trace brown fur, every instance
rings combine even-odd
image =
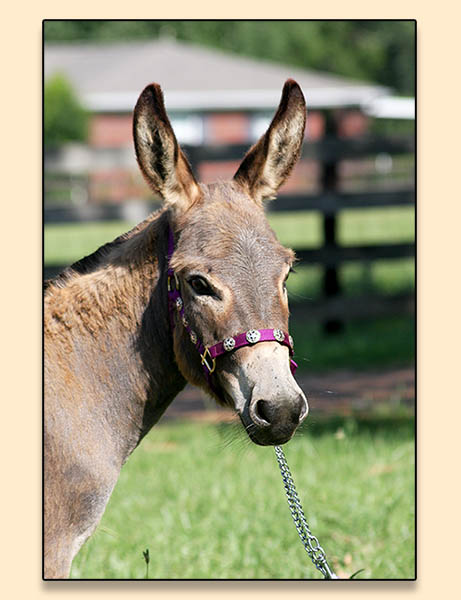
[[[194,177],[168,122],[159,85],[147,86],[134,109],[135,143],[139,165],[152,188],[163,196],[166,206],[126,234],[75,264],[46,286],[44,323],[45,341],[45,522],[44,578],[68,577],[72,558],[97,525],[125,460],[188,381],[208,390],[198,354],[179,322],[171,333],[168,316],[166,287],[167,223],[175,230],[176,247],[172,264],[178,275],[190,324],[208,346],[249,328],[277,327],[288,330],[288,307],[282,282],[294,257],[292,251],[283,248],[268,225],[260,199],[266,194],[268,178],[273,192],[286,177],[298,155],[302,138],[305,108],[301,92],[294,82],[286,83],[280,107],[266,137],[250,151],[233,182],[199,186]],[[221,359],[216,384],[225,386],[228,377],[238,377],[242,393],[248,393],[247,365],[259,354],[247,347]],[[193,273],[203,274],[218,291],[221,301],[195,296],[186,279]],[[228,391],[225,401],[238,408]],[[286,121],[297,121],[294,130]],[[261,182],[256,170],[261,169]]]

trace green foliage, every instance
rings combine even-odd
[[[154,427],[125,465],[101,523],[75,559],[71,573],[71,578],[145,578],[146,569],[141,551],[150,548],[149,578],[256,578],[323,578],[309,561],[292,522],[273,448],[255,446],[248,439],[240,423],[215,425],[172,423]],[[412,421],[395,420],[367,423],[349,419],[325,428],[312,413],[308,418],[306,429],[285,446],[285,451],[309,525],[325,550],[330,563],[340,577],[347,577],[364,567],[358,578],[412,578],[414,574],[414,446]]]
[[[371,81],[392,87],[401,94],[414,95],[415,75],[414,71],[415,33],[415,21],[386,21],[380,20],[358,21],[351,20],[333,21],[169,21],[106,21],[45,21],[45,41],[91,40],[96,41],[123,41],[155,38],[161,35],[168,35],[183,40],[245,55],[311,69],[328,71],[339,75]]]
[[[45,83],[44,94],[44,138],[46,146],[56,146],[69,141],[85,141],[87,134],[87,113],[81,105],[69,81],[61,74],[56,74]]]

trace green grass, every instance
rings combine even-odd
[[[75,559],[71,574],[72,578],[144,578],[145,568],[142,552],[148,547],[150,553],[149,578],[237,578],[322,578],[308,559],[292,523],[273,449],[258,447],[247,440],[240,426],[173,423],[155,427],[125,465],[101,523]],[[339,575],[347,576],[362,568],[359,578],[412,578],[414,574],[414,450],[412,422],[365,424],[349,421],[333,427],[324,427],[310,418],[307,430],[297,436],[284,448],[310,526],[325,550],[330,563]]]
[[[338,242],[344,245],[367,244],[390,242],[410,242],[414,240],[414,207],[390,207],[386,208],[347,210],[342,211],[338,217]],[[320,213],[308,211],[301,212],[272,213],[268,214],[269,221],[281,242],[286,245],[301,248],[319,247],[323,240],[321,225],[322,221]]]
[[[338,242],[343,245],[390,243],[395,242],[414,242],[414,207],[401,207],[399,208],[385,208],[369,210],[345,210],[341,212],[338,221]]]
[[[45,264],[53,264],[68,265],[95,251],[103,244],[111,241],[123,233],[130,230],[135,224],[122,221],[114,221],[112,222],[96,222],[77,224],[73,223],[57,224],[51,224],[45,225],[44,256],[44,260]]]

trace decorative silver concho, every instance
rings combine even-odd
[[[279,342],[283,342],[285,338],[285,336],[284,332],[280,329],[274,329],[273,332],[274,338]]]
[[[179,311],[181,310],[183,306],[183,302],[181,298],[179,297],[178,297],[175,302],[177,310]]]
[[[236,343],[234,338],[232,337],[227,337],[229,338],[225,338],[223,342],[223,347],[225,351],[230,351],[234,349]]]
[[[293,349],[294,345],[294,341],[291,335],[289,335],[289,343],[291,348]]]
[[[249,343],[253,344],[258,342],[260,339],[261,335],[260,331],[252,329],[246,332],[246,339]]]
[[[185,327],[186,327],[190,324],[189,323],[185,315],[183,315],[182,318],[182,322],[184,326]]]
[[[196,344],[197,342],[197,336],[195,332],[193,331],[191,331],[190,334],[190,339],[193,344]]]

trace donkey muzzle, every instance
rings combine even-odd
[[[272,342],[263,342],[253,347],[243,347],[221,360],[218,376],[222,387],[239,416],[251,440],[260,445],[278,445],[287,442],[293,435],[296,429],[308,415],[308,405],[306,397],[295,380],[290,368],[288,347]]]
[[[287,442],[292,436],[297,428],[304,420],[308,413],[308,405],[307,400],[304,394],[302,392],[292,397],[287,398],[279,396],[275,398],[266,399],[254,394],[253,395],[248,408],[248,415],[251,421],[251,425],[247,428],[250,436],[253,441],[261,445],[278,445]]]

